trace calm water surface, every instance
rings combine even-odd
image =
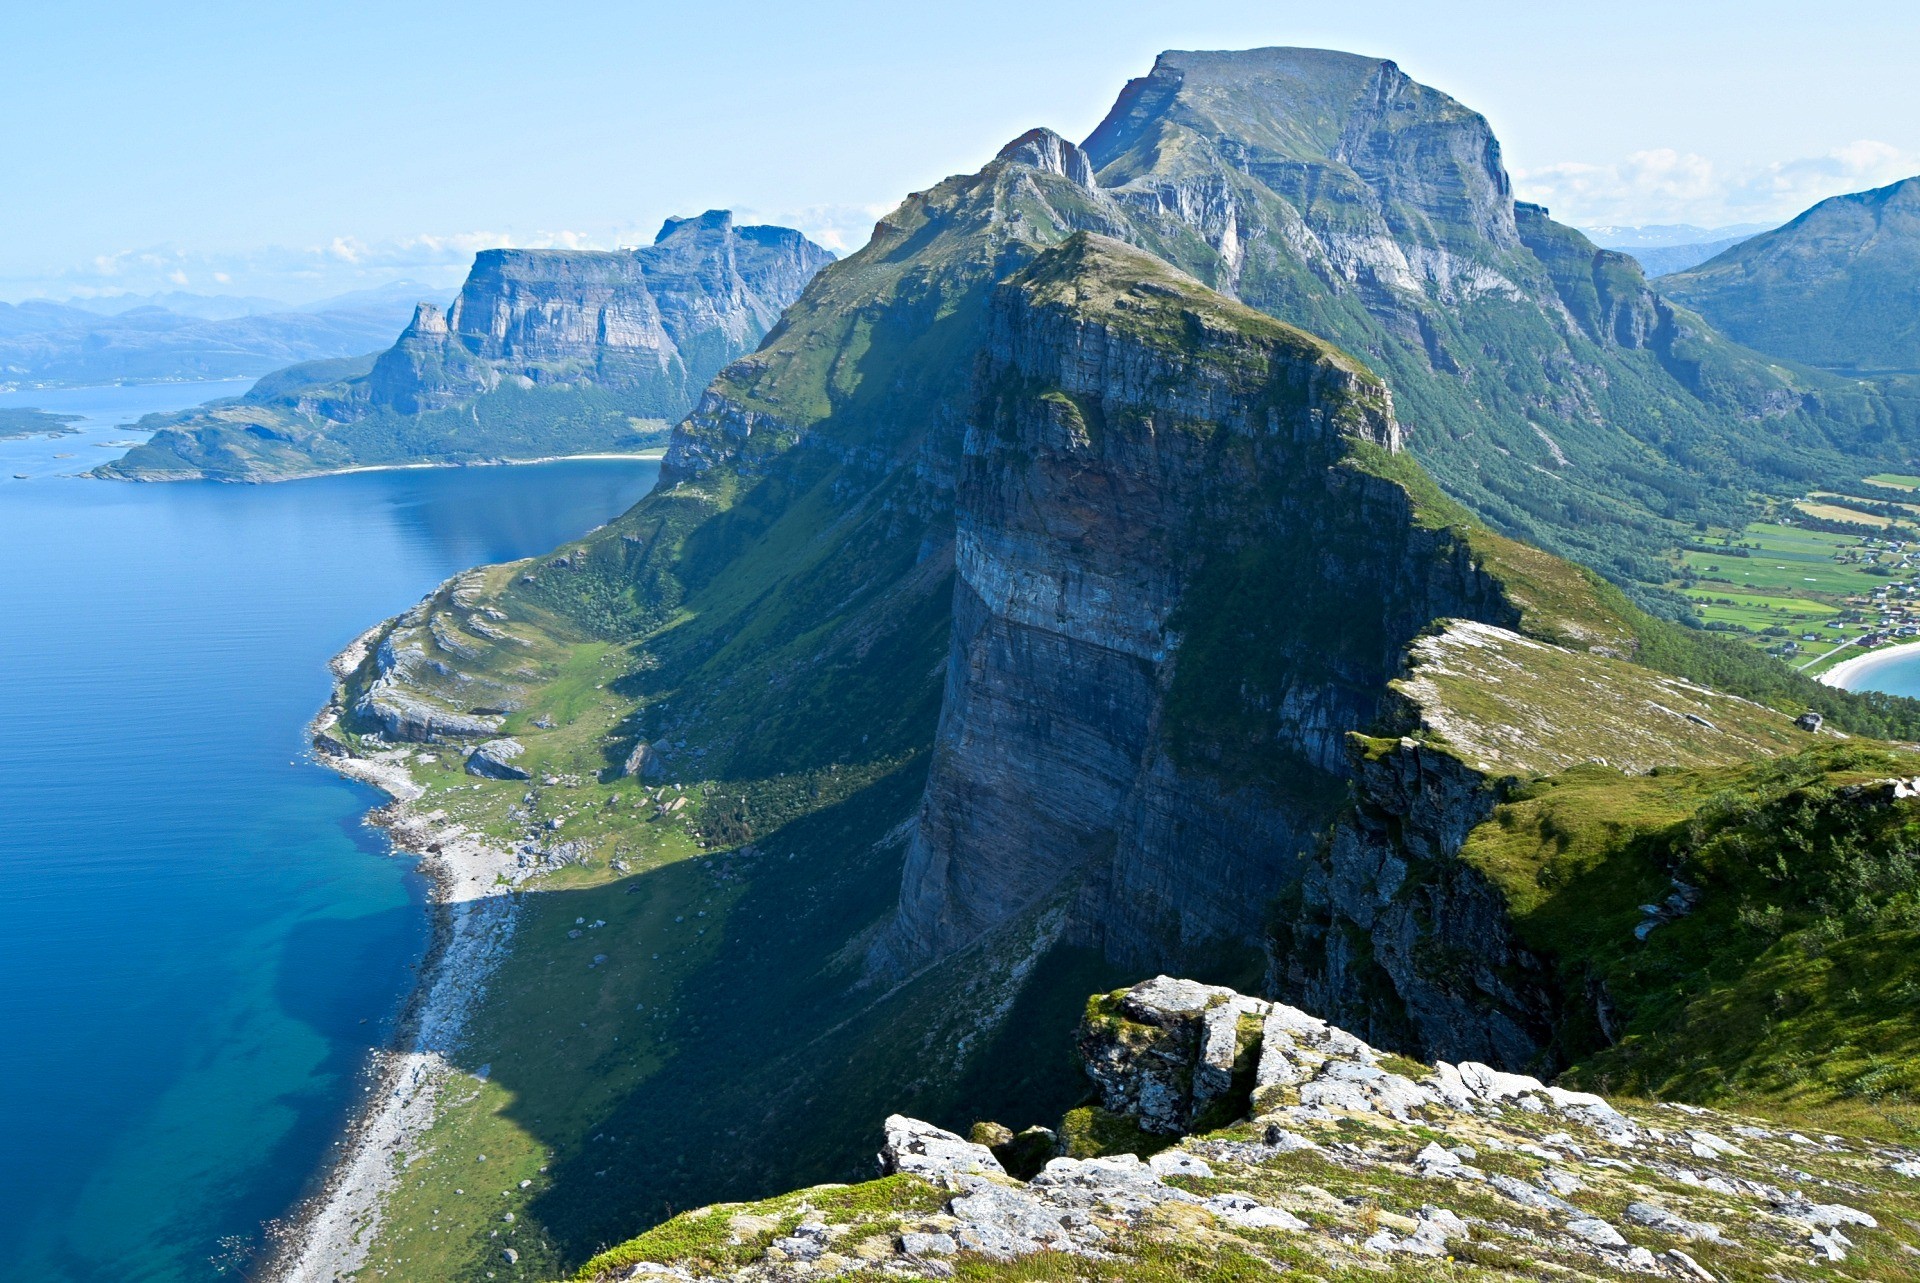
[[[1886,654],[1885,658],[1863,668],[1844,682],[1847,688],[1855,690],[1870,690],[1901,696],[1920,698],[1920,647]]]
[[[370,473],[261,487],[93,482],[69,476],[114,455],[94,442],[137,439],[123,425],[144,413],[237,393],[244,383],[0,394],[0,402],[88,415],[80,435],[0,443],[0,947],[0,1281],[48,1283],[238,1278],[264,1221],[286,1210],[329,1151],[371,1049],[385,1036],[427,937],[420,885],[361,819],[377,796],[305,761],[300,730],[328,693],[325,661],[373,621],[399,611],[460,568],[540,552],[624,510],[653,484],[657,463],[584,461],[527,467]]]

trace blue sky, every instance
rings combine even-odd
[[[7,6],[0,73],[0,298],[179,288],[303,299],[405,276],[436,284],[456,282],[475,248],[498,243],[608,245],[649,240],[664,216],[717,207],[801,227],[841,250],[858,246],[874,218],[907,192],[979,165],[1008,137],[1039,123],[1081,138],[1160,48],[1309,44],[1384,56],[1491,117],[1519,189],[1577,225],[1777,221],[1822,197],[1920,173],[1920,25],[1909,3],[1477,3],[1323,0],[1318,3],[862,3],[407,3],[67,3]]]

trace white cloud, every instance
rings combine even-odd
[[[429,232],[375,242],[344,234],[303,246],[271,246],[229,253],[188,251],[166,244],[97,255],[85,263],[43,272],[0,277],[0,298],[81,298],[162,292],[192,285],[208,292],[263,297],[298,304],[341,293],[407,279],[435,289],[452,289],[462,281],[477,252],[491,248],[611,249],[651,244],[659,225],[618,226],[595,232],[566,228],[518,234],[491,230]],[[891,205],[814,205],[797,209],[736,211],[737,222],[793,226],[828,248],[843,254],[865,243],[874,223]]]
[[[1637,152],[1611,164],[1567,162],[1514,170],[1515,190],[1521,198],[1549,206],[1560,221],[1582,226],[1627,226],[1685,222],[1708,227],[1733,223],[1783,221],[1827,197],[1877,187],[1920,172],[1920,157],[1876,140],[1857,140],[1821,156],[1801,157],[1733,171],[1703,156],[1664,148]]]
[[[736,221],[743,224],[769,224],[795,228],[823,247],[843,255],[859,248],[868,241],[875,221],[897,207],[897,203],[824,204],[773,210],[746,209],[735,211]]]
[[[272,246],[231,253],[203,253],[161,245],[97,255],[86,263],[39,273],[0,278],[0,297],[86,298],[127,293],[142,294],[186,287],[197,282],[216,292],[264,296],[297,304],[330,295],[407,279],[437,288],[457,286],[479,250],[495,247],[609,249],[617,243],[646,243],[634,234],[598,236],[572,229],[518,236],[496,231],[429,233],[372,243],[345,234],[308,246]]]

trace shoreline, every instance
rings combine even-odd
[[[668,448],[663,445],[638,451],[565,454],[525,458],[496,457],[487,459],[358,465],[281,474],[243,477],[210,477],[203,473],[142,476],[103,475],[96,469],[74,475],[86,479],[128,482],[138,484],[162,484],[186,482],[213,482],[221,484],[272,484],[375,472],[535,465],[571,461],[652,461],[664,458]]]
[[[250,1277],[263,1283],[334,1283],[363,1269],[382,1222],[386,1198],[436,1117],[441,1088],[454,1076],[470,1077],[452,1061],[492,974],[511,944],[518,918],[516,890],[524,875],[514,854],[470,833],[439,810],[417,811],[415,805],[425,793],[405,765],[417,746],[406,745],[373,755],[355,754],[329,735],[343,710],[345,683],[390,621],[383,621],[360,636],[328,664],[335,678],[333,696],[307,728],[315,759],[337,773],[381,790],[391,800],[369,811],[366,822],[384,830],[395,851],[413,854],[429,886],[431,940],[390,1041],[371,1058],[365,1098],[353,1106],[335,1153],[317,1176],[317,1188],[268,1229],[268,1244]]]
[[[1911,641],[1897,645],[1880,647],[1841,661],[1818,675],[1814,679],[1826,685],[1851,691],[1858,688],[1847,683],[1886,663],[1907,655],[1920,654],[1920,641]]]

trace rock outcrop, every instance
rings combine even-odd
[[[486,778],[502,780],[524,780],[532,778],[530,772],[516,763],[525,753],[525,746],[513,738],[502,738],[479,744],[467,758],[465,768],[469,774]]]
[[[1053,1157],[1029,1182],[1008,1177],[987,1147],[899,1114],[887,1119],[879,1184],[800,1191],[765,1204],[699,1209],[590,1263],[583,1278],[812,1280],[878,1267],[894,1278],[948,1278],[965,1262],[971,1277],[994,1278],[1018,1259],[1048,1253],[1193,1277],[1225,1268],[1356,1278],[1429,1258],[1499,1281],[1537,1278],[1715,1280],[1794,1276],[1841,1264],[1849,1277],[1906,1277],[1919,1234],[1894,1212],[1920,1197],[1914,1151],[1841,1136],[1810,1137],[1767,1121],[1687,1106],[1625,1105],[1477,1063],[1424,1065],[1390,1056],[1303,1010],[1165,976],[1092,1000],[1080,1045],[1106,1108],[1145,1127],[1131,1149]],[[1213,1131],[1188,1135],[1203,1083],[1236,1059],[1258,1067]],[[732,1230],[724,1260],[686,1245],[709,1241],[708,1221],[724,1216]]]

